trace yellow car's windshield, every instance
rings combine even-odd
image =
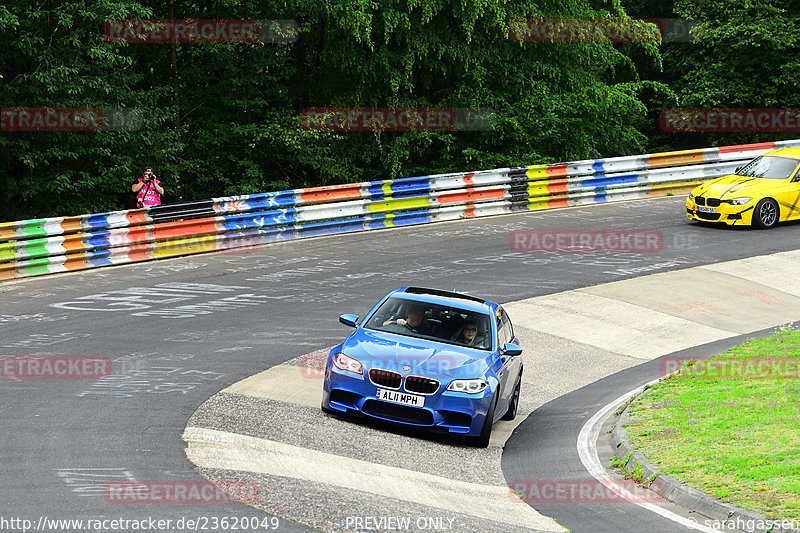
[[[800,162],[800,160],[796,159],[776,156],[759,156],[736,172],[737,175],[758,178],[783,180],[790,177]]]

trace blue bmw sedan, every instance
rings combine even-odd
[[[340,315],[339,321],[356,329],[344,342],[332,349],[327,360],[324,377],[323,411],[335,414],[360,416],[462,436],[475,446],[488,447],[494,421],[499,419],[512,420],[516,416],[523,368],[521,352],[510,320],[501,305],[461,293],[415,287],[401,287],[384,296],[368,313],[362,322],[356,315]]]

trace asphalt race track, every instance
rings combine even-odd
[[[797,223],[766,232],[690,225],[683,214],[683,198],[665,198],[439,224],[281,243],[257,248],[17,281],[0,284],[0,353],[9,356],[99,356],[111,359],[111,375],[104,379],[2,379],[2,501],[5,503],[0,517],[0,530],[16,530],[1,519],[141,519],[173,520],[168,531],[192,530],[175,526],[181,518],[203,521],[208,526],[211,517],[266,517],[262,509],[233,504],[110,503],[105,491],[109,481],[182,481],[204,479],[186,456],[187,444],[181,439],[190,417],[219,392],[248,377],[338,343],[349,331],[336,318],[346,311],[362,315],[381,296],[394,287],[413,284],[468,292],[504,303],[656,273],[797,249]],[[304,407],[304,398],[284,412],[279,401],[253,397],[247,409],[233,414],[231,424],[253,423],[239,433],[269,434],[272,442],[290,441],[318,452],[320,461],[346,457],[349,466],[355,449],[368,460],[386,460],[392,466],[458,482],[501,485],[556,463],[557,451],[583,421],[612,399],[652,378],[652,371],[638,368],[641,360],[562,373],[561,381],[536,384],[536,371],[526,362],[527,407],[533,414],[518,426],[504,452],[498,446],[483,450],[343,422]],[[469,513],[435,511],[423,505],[399,507],[391,486],[356,489],[351,502],[342,491],[322,491],[312,481],[298,482],[296,476],[271,474],[270,485],[260,485],[257,504],[280,518],[261,523],[260,531],[276,525],[279,531],[313,531],[286,516],[325,530],[355,529],[325,509],[352,504],[352,516],[409,516],[441,520],[424,522],[425,530],[472,524],[477,531],[484,525],[474,509]],[[644,253],[515,253],[509,247],[509,233],[521,229],[657,230],[664,234],[659,250]],[[676,524],[645,512],[616,513],[610,505],[602,513],[585,506],[555,507],[548,504],[531,506],[574,531],[626,531],[615,526],[615,517],[626,516],[637,529],[676,531]],[[554,351],[553,347],[526,344],[526,355],[535,361],[537,349]],[[578,368],[577,362],[563,360],[565,368]],[[357,437],[357,441],[337,440],[336,435]],[[502,464],[502,472],[485,466]],[[589,476],[575,469],[572,477]]]

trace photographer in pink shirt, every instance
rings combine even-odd
[[[137,193],[137,200],[136,207],[140,208],[148,206],[157,206],[161,205],[161,197],[164,193],[164,189],[160,186],[160,182],[152,171],[152,167],[145,167],[142,178],[138,178],[137,182],[133,184],[131,188],[132,192]]]

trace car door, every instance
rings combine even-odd
[[[506,380],[504,394],[505,398],[510,398],[513,393],[519,374],[522,364],[521,356],[501,356],[505,358]],[[518,340],[514,332],[512,324],[507,314],[503,310],[501,319],[505,337],[509,343],[518,344]]]
[[[781,184],[779,190],[775,192],[774,197],[779,204],[780,216],[780,221],[788,220],[792,220],[800,218],[800,167],[796,168],[792,177]]]
[[[519,370],[514,370],[517,366],[516,358],[502,353],[504,344],[515,341],[513,330],[506,313],[501,307],[498,307],[496,315],[496,323],[498,334],[499,371],[497,369],[497,374],[499,382],[498,389],[499,396],[497,404],[501,406],[507,403],[516,381],[516,376]]]
[[[781,215],[781,220],[794,220],[800,217],[800,170],[795,169],[795,174],[783,190],[779,198],[776,198],[780,204]]]

